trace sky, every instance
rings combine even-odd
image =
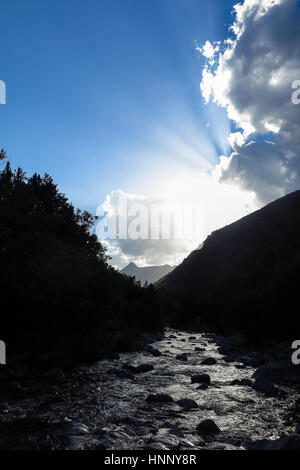
[[[199,203],[205,207],[205,229],[192,240],[118,240],[104,242],[113,258],[112,263],[121,268],[131,260],[140,265],[178,263],[212,231],[243,216],[273,199],[299,187],[298,160],[295,156],[300,148],[299,106],[293,105],[290,100],[292,80],[300,79],[300,56],[299,3],[295,0],[246,0],[232,13],[236,0],[153,0],[149,1],[131,0],[42,0],[1,0],[0,9],[2,28],[0,79],[6,82],[6,105],[0,105],[0,146],[5,149],[13,166],[21,166],[28,174],[48,172],[75,206],[95,213],[105,209],[112,215],[117,195],[127,195],[132,203],[138,201],[149,207],[158,197],[160,201]]]

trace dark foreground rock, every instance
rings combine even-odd
[[[116,371],[116,376],[121,379],[134,379],[134,376],[130,371],[123,369]]]
[[[276,390],[275,386],[270,381],[263,378],[257,378],[253,384],[252,386],[253,388],[254,389],[267,395],[275,395],[277,391]]]
[[[214,421],[210,419],[206,419],[198,424],[197,429],[198,433],[204,433],[215,434],[221,432],[221,431]]]
[[[173,398],[170,395],[166,394],[151,394],[146,398],[146,402],[151,403],[170,403],[174,402]]]
[[[191,399],[185,398],[183,399],[181,399],[176,402],[179,406],[187,410],[195,408],[199,408],[199,406],[196,401]]]
[[[232,385],[247,386],[251,387],[253,384],[253,382],[249,379],[236,379],[232,381],[231,384]]]
[[[182,353],[184,354],[180,354],[176,356],[176,359],[181,360],[187,361],[188,359],[188,354],[186,353]]]
[[[208,357],[206,358],[202,361],[202,365],[215,365],[217,362],[218,361],[214,358],[212,357]]]
[[[196,390],[207,390],[209,387],[209,385],[205,383],[203,383],[199,385]]]
[[[266,379],[271,381],[294,382],[300,382],[300,366],[293,365],[292,363],[288,363],[285,361],[280,362],[272,362],[261,366],[257,369],[253,375],[254,378],[261,378]]]
[[[155,357],[159,357],[162,356],[162,353],[157,349],[149,345],[145,345],[147,346],[144,346],[144,350],[151,354],[151,355]]]
[[[296,451],[300,450],[300,435],[293,435],[291,436],[285,436],[280,438],[276,440],[269,440],[265,439],[251,442],[246,444],[246,449],[251,450],[263,450],[272,451],[277,450]]]
[[[198,375],[193,375],[191,378],[191,382],[194,383],[200,383],[210,385],[211,382],[210,377],[208,374],[196,374]]]

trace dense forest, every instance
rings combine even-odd
[[[90,361],[109,355],[117,351],[131,348],[140,334],[146,331],[154,331],[161,327],[157,307],[157,300],[153,286],[143,290],[132,278],[123,276],[109,265],[107,254],[93,232],[96,218],[88,212],[77,210],[58,189],[48,174],[27,176],[21,168],[13,171],[3,149],[0,154],[0,209],[1,329],[1,339],[6,342],[9,353],[25,351],[36,357],[46,352],[52,361]]]

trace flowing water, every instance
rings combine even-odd
[[[2,398],[0,408],[0,448],[21,449],[155,449],[159,450],[200,449],[244,449],[247,442],[260,439],[274,439],[294,431],[293,412],[298,397],[296,390],[291,387],[280,386],[280,393],[273,397],[268,397],[248,386],[230,385],[234,379],[251,379],[255,369],[235,362],[227,363],[219,353],[217,341],[204,334],[167,330],[162,340],[151,345],[163,354],[157,358],[146,351],[121,354],[119,359],[100,361],[92,366],[79,368],[67,374],[62,381],[38,380],[21,373],[9,396]],[[199,434],[196,429],[199,422],[208,418],[213,419],[222,432],[215,434]],[[202,373],[210,374],[211,384],[207,389],[198,389],[199,383],[191,384],[191,376]],[[164,403],[148,403],[146,399],[149,394],[169,394],[175,401]],[[154,368],[150,372],[128,374],[128,366],[137,366],[141,364],[151,364]],[[199,407],[186,410],[175,402],[184,398],[195,400]],[[218,362],[213,365],[200,364],[207,357],[213,357]],[[176,355],[188,353],[188,360],[176,359]]]

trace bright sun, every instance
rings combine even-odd
[[[203,207],[204,221],[204,235],[207,236],[213,231],[231,223],[245,216],[259,207],[255,197],[255,193],[244,191],[233,185],[219,182],[211,175],[201,173],[196,176],[181,178],[177,178],[169,182],[167,186],[162,190],[162,195],[172,203],[177,204],[199,204]]]

